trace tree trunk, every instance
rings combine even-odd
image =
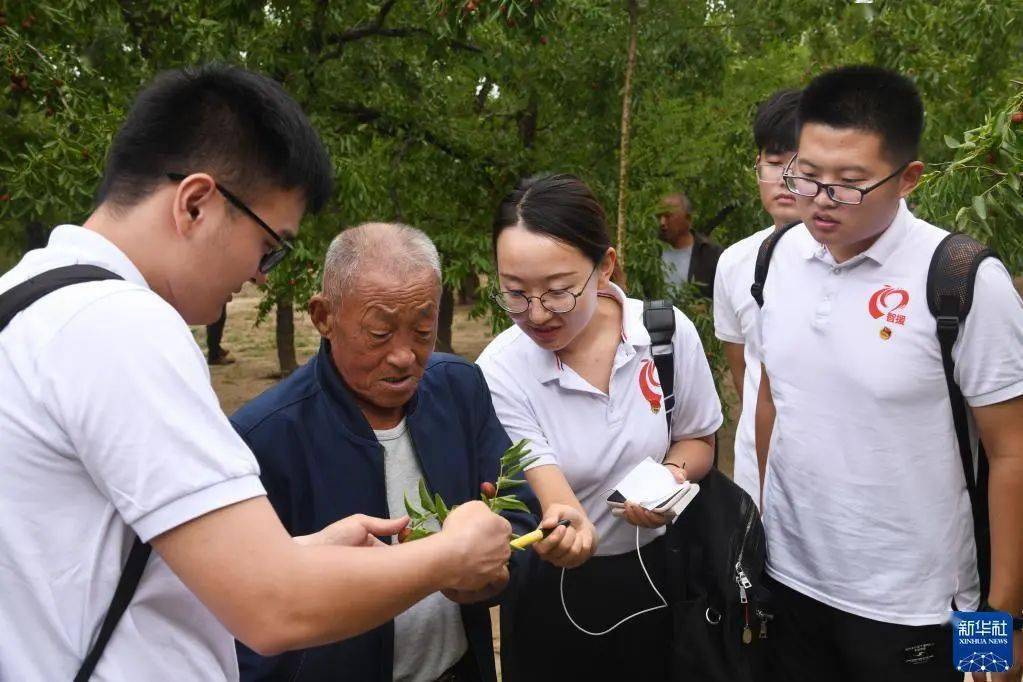
[[[281,378],[289,376],[297,367],[297,363],[295,345],[293,299],[291,290],[280,292],[276,304],[276,342]]]
[[[638,0],[628,0],[629,26],[629,39],[622,108],[620,143],[620,160],[617,229],[617,251],[619,263],[624,272],[626,241],[626,209],[629,162],[628,157],[630,136],[632,85],[636,61],[638,26]]]
[[[454,294],[452,290],[449,286],[443,285],[438,318],[438,332],[435,350],[439,352],[452,353],[454,352],[452,345],[452,334],[454,307]]]

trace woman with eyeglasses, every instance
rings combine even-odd
[[[488,382],[497,414],[512,440],[528,438],[534,462],[524,472],[543,509],[542,528],[555,530],[535,547],[534,559],[502,606],[502,672],[505,680],[583,679],[666,680],[672,635],[672,617],[663,603],[666,570],[663,537],[668,519],[629,502],[622,517],[615,517],[605,501],[615,486],[646,457],[662,463],[678,481],[701,479],[712,466],[714,435],[722,421],[720,404],[700,339],[692,323],[676,309],[674,404],[671,434],[663,410],[663,399],[642,317],[643,301],[628,298],[611,280],[616,262],[603,211],[590,189],[573,175],[546,175],[523,180],[501,203],[492,230],[499,290],[494,298],[515,323],[488,346],[478,360]]]

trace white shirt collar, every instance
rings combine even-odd
[[[879,265],[883,265],[900,244],[908,231],[910,221],[913,217],[904,199],[901,199],[896,214],[890,225],[884,230],[879,238],[868,249],[847,261],[843,262],[840,266],[854,265],[866,259],[870,259]],[[811,239],[803,244],[803,256],[807,259],[815,258],[833,264],[834,260],[826,246]]]
[[[642,319],[642,302],[627,298],[624,291],[613,282],[609,282],[608,288],[599,291],[597,295],[611,298],[618,302],[622,309],[622,342],[635,346],[650,346],[650,339]],[[542,384],[561,377],[563,369],[563,364],[556,352],[546,350],[538,346],[527,337],[528,342],[533,344],[535,352],[535,360],[532,364],[535,376]]]
[[[104,236],[93,230],[70,224],[56,226],[49,236],[48,245],[56,249],[73,251],[81,254],[83,262],[103,266],[122,277],[128,281],[150,289],[148,284],[138,269],[124,253]]]

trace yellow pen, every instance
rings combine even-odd
[[[552,529],[542,529],[538,528],[531,532],[523,535],[511,541],[511,547],[518,549],[524,549],[530,545],[547,537],[560,526],[568,527],[572,524],[566,519],[558,522]]]

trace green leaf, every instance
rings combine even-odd
[[[1019,192],[1020,188],[1020,180],[1018,175],[1014,173],[1009,173],[1005,179],[1006,183],[1010,186],[1013,191]]]
[[[956,214],[954,222],[958,230],[959,229],[963,229],[967,223],[969,218],[968,214],[969,208],[963,205]]]
[[[403,494],[405,510],[410,517],[411,518],[421,515],[421,512],[412,505],[409,499],[406,490]]]
[[[521,511],[529,513],[530,511],[529,507],[515,497],[507,496],[503,496],[492,499],[492,508],[499,511]]]
[[[434,532],[428,529],[422,528],[416,528],[411,531],[405,542],[412,541],[424,538],[434,534]]]
[[[443,523],[449,512],[449,510],[444,501],[438,493],[435,493],[434,498],[434,502],[438,519],[440,523]]]
[[[498,487],[502,489],[513,488],[521,486],[526,484],[526,481],[520,479],[516,479],[504,477],[500,477],[497,483]]]
[[[420,503],[427,512],[436,513],[436,508],[435,508],[430,494],[426,486],[424,479],[419,479],[419,487]]]
[[[956,139],[946,134],[944,137],[944,141],[947,147],[952,149],[956,149],[962,146]]]
[[[975,211],[981,220],[986,220],[987,214],[987,210],[984,197],[980,195],[973,196],[972,205]]]

